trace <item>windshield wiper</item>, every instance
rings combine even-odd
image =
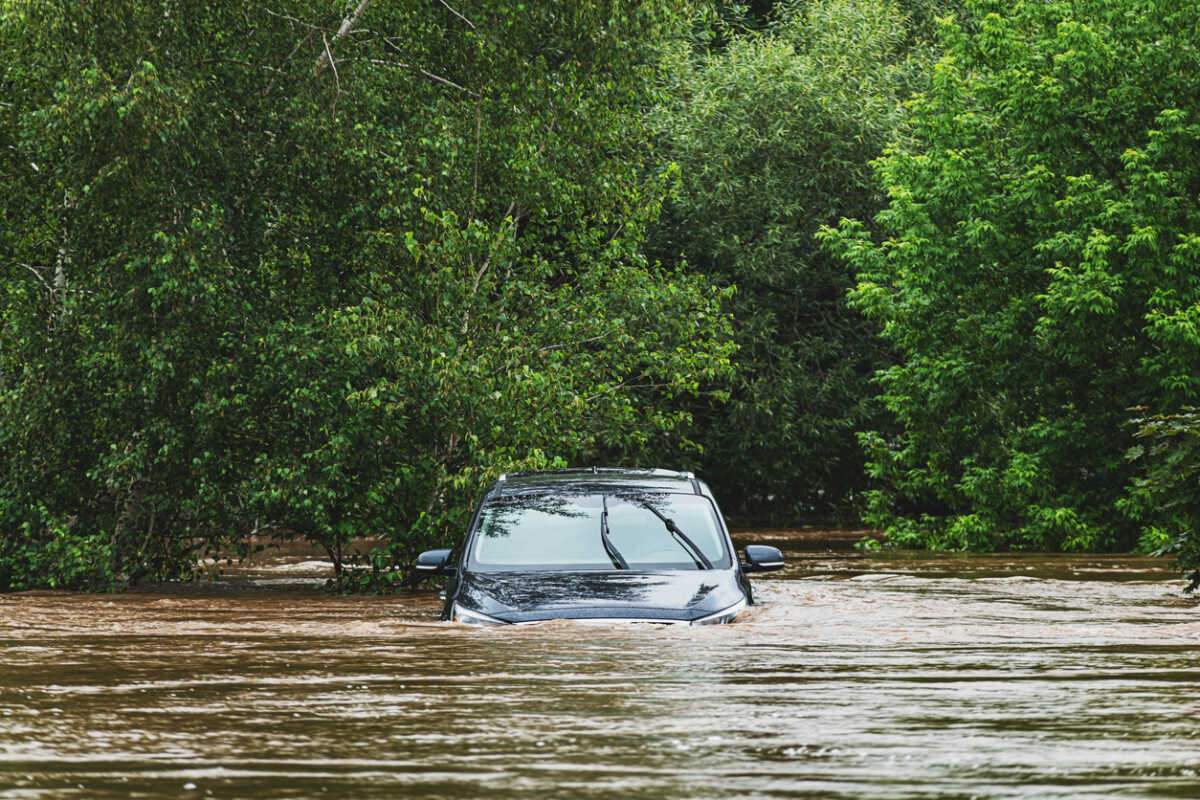
[[[646,501],[637,501],[643,506],[649,510],[662,521],[674,538],[680,543],[693,559],[699,569],[714,569],[711,562],[700,549],[678,526],[673,520],[665,516]]]
[[[601,517],[601,537],[604,548],[615,566],[620,569],[629,569],[628,563],[612,542],[609,536],[608,517],[608,512],[606,499],[602,494],[602,499],[603,509]]]

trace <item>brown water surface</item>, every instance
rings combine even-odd
[[[999,556],[861,555],[848,548],[856,535],[762,530],[741,538],[781,545],[789,568],[754,580],[761,602],[734,625],[694,628],[554,622],[519,628],[475,628],[439,623],[436,592],[400,597],[331,597],[318,590],[325,566],[296,555],[270,557],[213,585],[170,586],[116,596],[33,593],[0,596],[0,796],[5,798],[228,797],[246,798],[551,797],[1047,798],[1200,797],[1200,608],[1160,560],[1115,556]]]

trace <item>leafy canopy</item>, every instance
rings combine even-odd
[[[868,522],[886,527],[893,543],[954,548],[1074,549],[1131,546],[1146,516],[1118,503],[1129,489],[1133,468],[1126,460],[1128,408],[1137,405],[1168,411],[1194,400],[1200,378],[1195,320],[1200,306],[1200,205],[1200,6],[1185,0],[1065,0],[1008,3],[972,0],[961,18],[943,21],[944,56],[935,67],[932,86],[910,105],[910,137],[898,141],[877,163],[878,178],[888,191],[888,207],[877,219],[885,234],[877,241],[856,221],[823,233],[827,245],[859,273],[850,301],[878,323],[902,361],[879,374],[881,397],[903,431],[866,433],[870,472],[882,487],[871,496]]]
[[[33,0],[4,4],[0,166],[4,179],[2,246],[0,400],[0,589],[50,584],[107,588],[138,578],[190,575],[199,553],[234,555],[250,535],[305,538],[325,547],[340,568],[358,536],[380,540],[367,581],[390,581],[420,547],[454,537],[474,491],[496,471],[596,459],[668,461],[690,448],[677,398],[720,384],[730,370],[729,322],[719,293],[702,278],[646,259],[642,242],[671,180],[641,156],[640,110],[650,103],[649,54],[674,23],[669,3],[431,3],[415,0],[195,4],[125,0],[84,6]]]
[[[882,207],[883,197],[873,182],[869,164],[895,132],[904,97],[912,82],[905,16],[888,0],[816,0],[778,6],[769,28],[732,35],[725,48],[699,53],[683,41],[667,52],[662,69],[665,98],[650,117],[655,151],[680,165],[680,187],[653,233],[652,244],[663,257],[683,252],[692,268],[722,285],[737,287],[733,299],[738,375],[727,404],[701,398],[695,405],[704,460],[734,499],[730,511],[791,522],[800,517],[844,513],[862,482],[862,462],[853,431],[878,419],[868,379],[887,359],[887,347],[876,340],[874,327],[845,305],[844,296],[852,284],[851,271],[820,248],[813,234],[844,216],[870,216]]]

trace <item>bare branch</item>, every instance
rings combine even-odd
[[[429,80],[450,86],[473,97],[478,97],[476,93],[462,86],[447,78],[437,75],[426,70],[397,60],[394,64],[407,69],[412,69],[418,72]],[[383,37],[384,42],[398,52],[403,52],[399,46],[393,41],[387,37]]]
[[[335,45],[351,31],[370,5],[371,0],[360,0],[357,6],[350,16],[345,18],[332,40],[332,45]],[[330,44],[326,43],[325,52],[318,59],[314,67],[314,74],[318,73],[328,64],[332,65],[332,56],[330,50]]]
[[[331,114],[333,119],[336,120],[336,113],[337,97],[342,94],[342,90],[340,86],[340,80],[334,59],[330,50],[329,42],[324,32],[322,32],[322,38],[324,46],[324,51],[332,70],[334,78],[336,93]]]
[[[32,272],[52,296],[55,294],[55,289],[35,267],[31,265],[23,263],[19,263],[19,266],[21,266]]]
[[[314,31],[322,30],[320,26],[300,19],[289,14],[277,12],[266,8],[262,8],[268,15],[283,19]]]
[[[476,98],[476,124],[474,148],[473,163],[472,204],[472,215],[474,215],[476,209],[478,198],[479,168],[479,159],[481,143],[482,113],[482,92]]]
[[[444,0],[440,0],[441,4],[449,11],[468,25],[473,30],[477,30],[476,26],[468,19],[452,7]]]
[[[324,32],[322,32],[322,37],[324,48],[324,52],[333,71],[339,92],[340,92],[340,82],[336,68],[336,63],[333,58],[331,53],[328,39]]]
[[[448,85],[472,96],[476,96],[474,92],[450,80],[432,73],[420,67],[414,68],[428,79]],[[409,65],[401,65],[406,67]]]
[[[577,347],[586,344],[597,342],[609,337],[611,333],[606,333],[568,343],[558,343],[539,347],[537,353],[543,353]]]
[[[264,532],[277,531],[286,531],[291,529],[282,522],[272,520],[260,523],[257,517],[254,525],[248,533],[248,536],[254,536],[259,535]]]

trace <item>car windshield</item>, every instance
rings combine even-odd
[[[703,495],[666,493],[609,494],[597,493],[523,494],[493,499],[483,508],[467,567],[484,570],[541,569],[618,569],[618,561],[606,546],[602,532],[606,509],[608,541],[631,569],[697,569],[699,561],[684,542],[671,533],[663,519],[671,520],[715,568],[729,568],[731,562],[715,507]]]

